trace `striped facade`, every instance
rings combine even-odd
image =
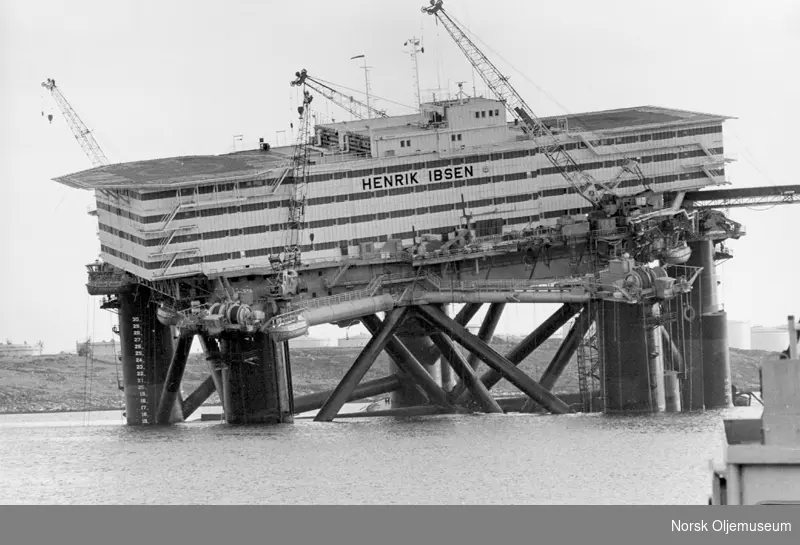
[[[411,244],[414,230],[418,233],[448,233],[460,225],[465,211],[479,221],[492,220],[505,232],[533,225],[553,225],[560,216],[588,213],[589,205],[553,167],[534,140],[525,139],[502,118],[496,123],[470,129],[464,115],[460,122],[434,130],[436,151],[406,149],[405,142],[416,144],[420,136],[431,137],[431,130],[389,128],[390,137],[379,137],[380,131],[372,131],[373,157],[339,155],[335,161],[320,157],[308,171],[303,256],[304,262],[333,261],[357,254],[359,243],[401,239],[405,245]],[[97,202],[103,260],[147,279],[202,273],[209,274],[269,267],[268,255],[282,252],[286,239],[284,227],[293,181],[289,178],[272,194],[273,177],[261,175],[250,179],[212,184],[197,183],[179,190],[138,188],[125,191],[125,198],[98,193]],[[560,135],[575,160],[599,182],[617,177],[624,162],[617,151],[638,159],[650,188],[658,192],[693,189],[724,182],[722,117],[703,116],[700,120],[622,127],[585,133],[571,130]],[[626,174],[619,193],[630,194],[645,190],[639,180]],[[185,204],[170,222],[168,230],[159,230],[180,201]],[[387,143],[394,138],[403,145],[404,156],[388,152],[400,149]],[[454,145],[442,150],[442,142]],[[434,179],[437,170],[443,179]]]

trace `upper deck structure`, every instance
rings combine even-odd
[[[316,125],[310,148],[303,251],[303,266],[311,268],[335,265],[337,261],[381,255],[381,245],[390,239],[393,257],[426,233],[444,241],[467,225],[477,239],[537,228],[556,228],[565,222],[583,221],[592,208],[539,151],[542,142],[525,134],[515,122],[508,122],[502,102],[484,98],[466,97],[423,104],[418,114]],[[95,190],[103,261],[146,280],[195,276],[234,276],[273,272],[270,257],[281,253],[292,186],[292,148],[261,145],[260,149],[215,156],[176,157],[103,166],[54,178],[71,187]],[[697,189],[725,182],[722,128],[726,116],[647,106],[543,118],[584,170],[600,181],[622,180],[616,191],[620,195],[656,194]],[[638,160],[644,181],[625,171],[624,156]],[[664,206],[651,198],[649,208]]]

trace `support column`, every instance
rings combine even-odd
[[[665,385],[665,408],[666,412],[680,412],[681,408],[680,385],[679,386],[678,371],[665,371],[664,379]]]
[[[646,333],[650,379],[651,393],[651,406],[654,412],[664,412],[666,408],[665,388],[664,377],[664,352],[662,342],[661,326],[646,326]],[[646,308],[646,313],[656,317],[659,311],[656,306]]]
[[[256,333],[250,338],[238,333],[225,333],[221,340],[221,349],[224,366],[222,375],[225,416],[227,424],[267,424],[288,423],[293,421],[286,383],[283,344],[273,342],[266,333]]]
[[[126,425],[156,425],[156,414],[163,387],[167,369],[172,354],[169,328],[161,324],[156,317],[155,307],[151,302],[151,291],[143,286],[139,286],[135,293],[119,294],[119,323],[126,420]],[[179,406],[176,402],[175,420],[180,420]]]
[[[602,300],[597,302],[598,314],[598,336],[603,375],[605,398],[605,412],[650,412],[654,410],[652,403],[649,361],[644,320],[644,305]]]
[[[700,306],[696,309],[701,318],[702,357],[704,404],[706,408],[724,408],[733,406],[729,350],[727,334],[727,315],[720,305],[718,293],[718,280],[714,258],[715,253],[713,239],[694,241],[691,245],[692,253],[688,265],[704,267],[697,280],[700,288],[699,297],[693,299],[693,304],[698,298]]]
[[[684,411],[693,411],[705,409],[704,394],[704,377],[702,331],[702,321],[699,307],[699,290],[696,286],[689,298],[680,297],[677,306],[679,314],[677,324],[683,338],[683,373],[678,375],[682,378],[681,391],[681,405]]]

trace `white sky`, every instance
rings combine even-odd
[[[458,80],[471,92],[473,71],[444,29],[419,10],[427,0],[359,1],[287,1],[5,0],[0,4],[0,167],[0,275],[5,311],[0,318],[0,340],[44,342],[46,351],[74,350],[74,343],[88,334],[99,340],[110,338],[111,315],[95,309],[85,290],[85,267],[99,252],[95,218],[86,215],[92,194],[63,187],[50,179],[91,166],[41,82],[53,77],[113,163],[171,156],[231,152],[234,136],[272,141],[295,120],[298,101],[289,83],[297,69],[355,89],[363,89],[364,73],[354,55],[367,55],[372,94],[403,104],[413,105],[412,64],[402,45],[410,36],[423,37],[426,52],[420,56],[421,89],[454,86]],[[667,2],[573,0],[569,2],[450,0],[444,6],[480,38],[479,45],[511,80],[535,112],[542,116],[649,104],[736,116],[725,124],[725,152],[740,159],[726,169],[735,187],[800,183],[794,173],[800,125],[800,4],[794,0],[675,0]],[[722,293],[730,318],[764,324],[783,324],[788,313],[800,314],[800,297],[793,277],[798,269],[798,204],[762,211],[734,210],[732,218],[745,224],[749,235],[731,243],[737,257],[723,266]],[[531,309],[508,312],[498,333],[527,333]],[[313,104],[322,114],[350,118],[320,96]],[[389,101],[381,103],[391,113],[408,112]],[[40,114],[54,113],[52,125]]]

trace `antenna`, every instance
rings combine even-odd
[[[370,101],[369,88],[368,67],[366,63],[365,55],[356,55],[358,56],[351,57],[351,61],[352,60],[360,58],[364,59],[363,67],[365,75],[366,100],[367,110],[367,119],[371,119],[370,110]]]
[[[421,40],[413,37],[404,43],[407,48],[410,44],[410,51],[408,52],[411,56],[413,68],[413,78],[416,94],[416,106],[419,111],[421,108],[421,104],[420,87],[417,54],[419,52],[424,53],[424,48],[421,44]]]

